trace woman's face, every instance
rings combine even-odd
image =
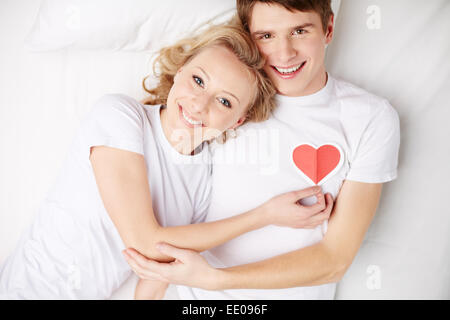
[[[167,138],[173,141],[180,139],[176,137],[188,137],[195,147],[203,141],[210,140],[230,128],[235,128],[244,122],[247,109],[255,93],[256,87],[254,78],[243,63],[227,48],[220,46],[214,46],[202,50],[179,70],[175,76],[174,83],[169,93],[167,103],[166,123],[170,129],[170,134],[175,136]]]

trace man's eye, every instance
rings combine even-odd
[[[219,100],[218,98],[219,102],[228,108],[231,108],[231,104],[227,99],[223,98],[219,98]]]
[[[306,30],[302,29],[298,29],[294,31],[294,34],[299,35],[306,33]]]
[[[196,83],[200,86],[203,87],[204,85],[203,80],[199,77],[194,75],[193,78]]]

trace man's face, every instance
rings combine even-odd
[[[322,88],[326,82],[326,75],[324,61],[326,45],[331,41],[333,32],[333,16],[328,24],[327,35],[323,30],[320,16],[314,12],[290,11],[280,5],[257,2],[253,8],[249,25],[250,32],[260,51],[266,59],[265,70],[280,94],[288,96],[303,96],[313,94]]]

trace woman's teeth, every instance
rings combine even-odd
[[[184,119],[189,123],[193,125],[202,125],[202,121],[196,121],[188,117],[186,113],[182,109],[182,114]]]
[[[283,74],[289,74],[293,73],[302,67],[304,63],[301,64],[295,67],[291,68],[286,68],[288,69],[276,67],[274,66],[275,69],[279,72]]]

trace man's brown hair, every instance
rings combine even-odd
[[[282,6],[290,11],[298,10],[299,11],[310,11],[318,13],[321,19],[323,31],[326,33],[329,20],[332,14],[333,14],[331,6],[331,0],[237,0],[237,9],[238,15],[243,25],[248,32],[249,30],[249,24],[251,17],[252,10],[255,3],[259,2],[269,4],[277,4]]]

